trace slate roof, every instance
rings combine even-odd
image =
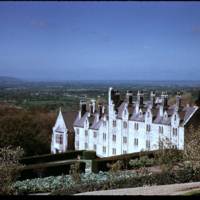
[[[77,116],[75,120],[73,125],[79,127],[84,127],[84,123],[86,119],[88,116],[88,112],[86,112],[79,120],[78,117],[79,113],[77,113]]]
[[[63,133],[64,131],[62,127],[58,126],[55,131],[59,133]]]
[[[96,130],[98,130],[103,122],[103,120],[101,119],[95,123],[93,123],[93,125],[89,128]]]
[[[73,129],[73,126],[79,127],[83,127],[84,125],[85,120],[88,119],[89,123],[89,127],[92,129],[97,130],[99,129],[103,122],[103,118],[96,120],[95,119],[95,113],[89,116],[89,112],[86,112],[79,120],[79,113],[77,112],[64,112],[63,115],[66,125],[68,129]],[[138,113],[135,113],[135,104],[129,104],[126,99],[125,101],[121,101],[116,108],[117,118],[121,120],[124,109],[128,106],[129,118],[129,120],[141,122],[145,122],[145,113],[148,107],[151,106],[151,101],[146,101],[146,103],[142,109],[142,114]],[[153,118],[152,122],[154,123],[161,124],[170,125],[171,121],[171,117],[175,111],[176,107],[175,105],[170,105],[166,111],[167,113],[167,117],[161,116],[159,114],[159,110],[160,104],[157,104],[156,106],[151,109],[152,116]],[[178,112],[180,119],[180,124],[181,122],[184,126],[193,114],[194,114],[198,107],[192,106],[193,107],[187,106],[178,110]],[[107,120],[108,118],[107,114],[103,113]],[[164,110],[163,113],[165,112]]]
[[[118,109],[118,111],[117,118],[121,119],[122,118],[122,114],[127,105],[127,102],[122,102]]]
[[[78,113],[73,111],[70,111],[66,112],[62,112],[63,118],[65,122],[65,124],[68,130],[73,131],[74,130],[73,125],[73,121],[74,123],[77,114]]]

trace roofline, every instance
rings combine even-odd
[[[198,106],[195,106],[195,109],[185,122],[184,121],[183,126],[185,126],[190,119],[199,108]]]

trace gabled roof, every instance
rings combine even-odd
[[[102,125],[103,121],[101,118],[100,120],[95,123],[93,123],[93,124],[90,128],[95,130],[99,130],[100,126]]]
[[[141,114],[140,115],[140,111],[139,113],[133,113],[133,114],[130,118],[130,120],[141,122],[144,122],[145,121],[145,117],[143,113]]]
[[[66,126],[69,131],[73,131],[74,130],[73,125],[73,121],[74,123],[77,113],[78,112],[71,111],[67,111],[69,112],[64,112],[62,113],[65,123]]]
[[[79,115],[78,117],[79,113],[78,112],[77,117],[73,124],[74,126],[79,127],[84,127],[84,123],[88,116],[88,112],[86,112],[79,120]]]
[[[139,110],[143,113],[139,114],[141,112],[135,113],[135,104],[129,104],[126,99],[125,101],[121,101],[115,109],[117,114],[117,118],[121,120],[124,109],[125,111],[126,106],[129,113],[129,120],[141,122],[145,122],[145,113],[149,107],[150,105],[151,109],[152,117],[152,122],[154,123],[161,124],[170,125],[172,116],[175,112],[176,108],[177,108],[175,104],[168,107],[167,111],[166,109],[167,114],[167,118],[163,117],[165,116],[159,116],[159,110],[160,104],[155,105],[157,106],[152,107],[151,102],[147,101],[146,105],[141,109]],[[89,112],[86,112],[79,120],[79,113],[77,112],[64,112],[63,115],[64,120],[67,127],[67,129],[73,129],[73,126],[78,127],[84,127],[85,120],[88,119],[89,123],[89,128],[96,130],[98,130],[102,124],[104,119],[100,118],[97,121],[95,118],[96,113],[92,114],[89,114]],[[185,125],[193,115],[196,111],[199,108],[195,106],[185,106],[187,107],[182,107],[177,111],[180,118],[180,124]],[[102,114],[105,115],[107,120],[109,118],[108,117],[106,113]],[[62,131],[59,129],[58,127],[58,131]]]
[[[125,110],[127,103],[128,102],[122,102],[118,109],[118,111],[117,118],[121,119],[122,117],[123,111]]]
[[[193,115],[198,109],[198,107],[196,106],[194,107],[186,107],[185,115],[183,120],[184,126],[186,124]]]

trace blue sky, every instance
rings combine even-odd
[[[11,76],[35,80],[149,80],[200,80],[200,2],[0,2],[0,75]]]

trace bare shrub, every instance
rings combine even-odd
[[[71,165],[70,168],[69,174],[70,174],[75,183],[80,183],[81,179],[80,172],[80,164],[81,163],[77,162],[76,163]]]

